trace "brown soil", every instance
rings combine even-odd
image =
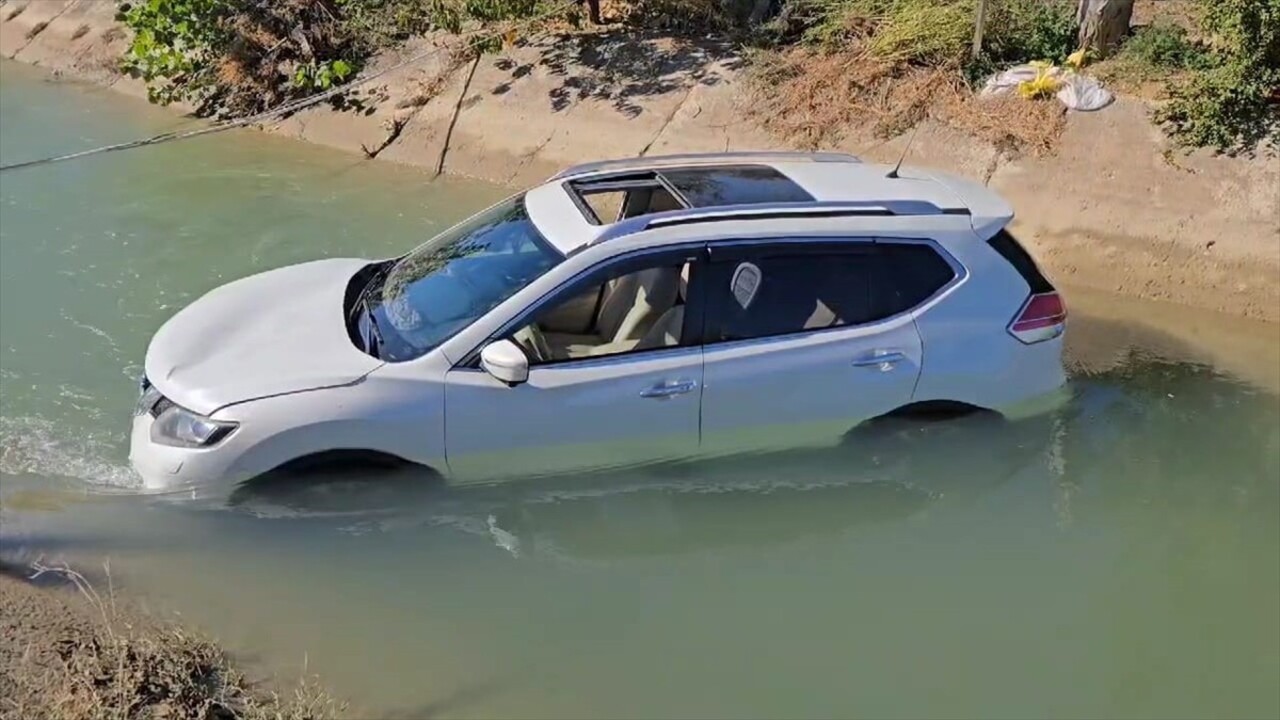
[[[328,718],[342,714],[343,708],[309,683],[286,698],[252,687],[216,644],[181,627],[126,608],[109,592],[100,593],[81,576],[54,571],[43,574],[38,580],[52,580],[52,586],[42,588],[30,581],[30,569],[11,566],[0,567],[0,720],[19,720],[105,718],[232,720]]]

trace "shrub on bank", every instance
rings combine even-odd
[[[200,114],[238,117],[263,111],[348,81],[374,52],[436,28],[456,33],[490,24],[566,14],[572,6],[563,0],[272,0],[124,0],[119,3],[118,19],[133,31],[134,38],[123,59],[122,70],[146,81],[150,99],[155,103],[189,102]],[[481,49],[492,43],[490,38],[477,37],[472,45]]]
[[[1205,66],[1207,58],[1204,50],[1192,40],[1187,29],[1168,20],[1160,20],[1148,26],[1137,28],[1118,53],[1119,59],[1127,60],[1154,71],[1187,70]]]
[[[763,50],[754,54],[757,86],[781,99],[764,121],[783,134],[815,144],[850,122],[871,122],[880,134],[900,132],[935,110],[940,98],[963,99],[982,78],[1002,67],[1032,60],[1062,61],[1076,48],[1076,0],[990,0],[982,54],[970,56],[977,0],[619,0],[607,9],[625,30],[736,38]],[[153,102],[188,101],[205,115],[244,116],[350,81],[374,52],[432,30],[460,32],[554,19],[579,24],[582,12],[573,0],[142,0],[120,3],[120,18],[135,33],[123,69],[145,80]],[[1270,139],[1280,142],[1280,0],[1196,0],[1203,16],[1201,38],[1167,22],[1138,29],[1110,66],[1139,79],[1171,79],[1168,102],[1156,117],[1179,143],[1236,152]],[[1048,107],[1036,107],[1009,133],[1013,140],[1039,146],[1060,122]],[[473,37],[468,50],[490,49],[501,42],[494,33]],[[958,114],[992,131],[1000,125],[968,108]]]
[[[778,15],[783,39],[797,38],[806,43],[830,51],[859,49],[878,59],[900,63],[931,66],[962,66],[970,62],[977,0],[790,0]],[[981,60],[991,65],[1037,59],[1061,60],[1075,48],[1074,0],[990,0]]]
[[[1194,71],[1170,86],[1170,101],[1158,110],[1156,117],[1177,141],[1188,147],[1210,147],[1229,153],[1252,151],[1259,143],[1271,142],[1273,150],[1280,147],[1280,0],[1197,0],[1207,48]]]
[[[1154,86],[1165,87],[1189,73],[1209,67],[1209,57],[1202,43],[1193,37],[1187,28],[1168,19],[1158,19],[1152,24],[1135,28],[1114,55],[1091,70],[1104,79],[1143,92]]]

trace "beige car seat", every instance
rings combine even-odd
[[[691,263],[686,263],[680,272],[678,286],[678,302],[667,310],[653,325],[636,345],[634,349],[650,349],[664,347],[672,347],[678,345],[682,331],[688,292],[688,282]]]
[[[596,324],[596,334],[545,333],[554,357],[561,358],[608,354],[629,350],[636,346],[661,316],[675,306],[682,274],[674,268],[659,267],[628,274],[607,283]]]

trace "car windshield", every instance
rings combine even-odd
[[[372,277],[353,311],[356,335],[367,352],[388,361],[404,361],[419,357],[442,343],[564,259],[541,237],[526,211],[522,196],[516,196],[487,210],[422,245]]]

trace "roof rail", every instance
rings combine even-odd
[[[750,162],[822,162],[855,163],[861,162],[856,156],[841,153],[819,152],[762,152],[697,153],[639,157],[600,161],[573,166],[554,175],[549,181],[558,180],[580,175],[604,171],[653,169],[681,165],[738,164]]]
[[[589,244],[594,245],[653,229],[702,223],[778,219],[814,219],[818,218],[884,216],[888,217],[956,215],[969,216],[971,211],[964,207],[940,207],[929,202],[914,200],[848,202],[777,203],[682,209],[626,219],[605,227]]]
[[[940,207],[930,202],[915,200],[889,200],[870,202],[828,202],[725,206],[672,212],[651,217],[643,229],[705,222],[789,218],[881,216],[970,215],[969,209],[962,207]]]

